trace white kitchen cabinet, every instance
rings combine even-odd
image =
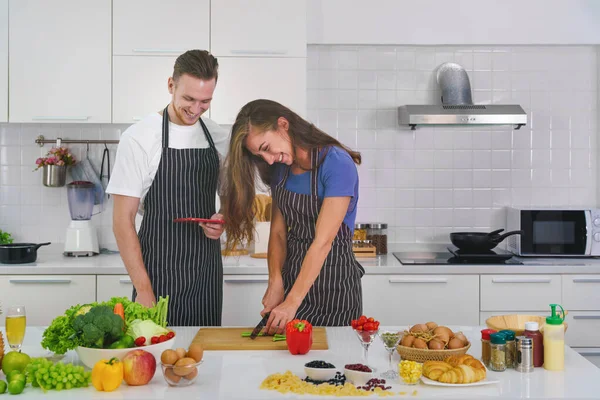
[[[0,0],[0,122],[8,122],[8,40],[8,0]]]
[[[133,285],[129,275],[98,275],[97,279],[96,298],[98,302],[108,301],[113,297],[126,297],[131,299],[133,290]]]
[[[481,275],[481,311],[494,311],[511,310],[515,311],[526,310],[531,310],[544,311],[549,310],[549,304],[554,303],[562,304],[561,299],[562,292],[560,275]]]
[[[172,0],[167,3],[160,0],[113,0],[113,55],[165,55],[176,56],[190,49],[209,50],[210,25],[210,0]]]
[[[211,51],[216,57],[227,56],[306,57],[306,37],[307,33],[306,6],[306,0],[217,0],[211,2]]]
[[[9,80],[10,94],[9,101],[9,122],[111,123],[111,2],[91,0],[9,0]]]
[[[223,296],[222,326],[231,326],[254,327],[261,319],[260,311],[262,311],[263,307],[261,302],[268,285],[268,275],[224,275]]]
[[[276,101],[290,108],[301,116],[306,117],[306,58],[219,58],[219,77],[210,110],[210,118],[220,124],[232,125],[239,111],[247,102],[257,99],[268,99]]]
[[[568,311],[567,316],[565,321],[568,325],[565,340],[569,346],[578,347],[600,347],[600,336],[598,333],[600,330],[600,311]]]
[[[168,91],[168,79],[172,74],[176,57],[165,57],[149,56],[143,57],[113,56],[113,95],[112,107],[113,123],[135,123],[148,114],[160,111],[171,101],[171,96]]]
[[[14,275],[10,276],[0,276],[0,302],[3,306],[5,312],[7,307],[14,305],[25,305],[28,326],[48,326],[56,316],[63,315],[66,310],[74,305],[94,302],[96,297],[96,277],[92,275],[21,275]]]
[[[573,348],[573,351],[574,350],[584,357],[593,364],[599,368],[600,368],[600,349],[594,348]]]
[[[565,310],[600,310],[600,275],[563,275],[562,280],[562,305]]]
[[[477,325],[479,321],[479,275],[366,275],[362,277],[363,295],[363,314],[374,317],[380,321],[382,325],[393,325],[408,326],[418,323],[435,322],[441,325]]]

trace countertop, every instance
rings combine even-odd
[[[287,351],[206,351],[199,372],[199,379],[190,387],[170,387],[166,384],[159,366],[151,383],[145,386],[131,387],[123,383],[117,391],[109,393],[98,392],[92,387],[43,393],[41,390],[28,386],[18,398],[101,399],[169,399],[173,398],[222,399],[262,399],[317,398],[310,396],[295,396],[259,389],[261,383],[269,374],[282,373],[288,370],[304,379],[303,365],[310,360],[324,360],[342,368],[344,364],[363,362],[361,358],[361,346],[350,327],[327,328],[329,350],[311,351],[307,355],[293,356]],[[524,374],[511,369],[503,372],[488,371],[488,380],[500,380],[495,384],[472,387],[433,387],[421,383],[415,386],[405,386],[397,380],[387,382],[394,394],[391,398],[452,398],[456,399],[511,398],[549,399],[554,398],[597,398],[600,391],[600,370],[569,347],[565,347],[565,370],[558,372],[536,368],[532,373]],[[45,356],[49,353],[40,346],[43,327],[27,327],[23,351],[33,357]],[[369,351],[369,362],[380,372],[388,370],[387,355],[380,339],[376,339]],[[462,330],[473,345],[468,352],[478,358],[481,354],[480,327],[450,326],[455,331]],[[176,339],[174,347],[187,347],[197,332],[197,327],[175,327]],[[70,350],[62,361],[79,363],[76,353]],[[398,354],[394,352],[393,365],[399,362]]]
[[[456,264],[452,265],[403,265],[391,254],[396,251],[422,251],[414,246],[390,246],[390,251],[387,255],[383,255],[372,258],[358,258],[359,263],[363,266],[367,274],[404,274],[409,275],[422,274],[426,275],[455,274],[600,274],[600,258],[516,258],[525,265]],[[63,256],[61,245],[52,245],[38,249],[38,258],[35,263],[23,264],[0,264],[0,275],[127,275],[126,269],[119,254],[102,254],[91,257],[81,257],[77,258]],[[249,256],[229,257],[223,257],[224,275],[268,275],[267,259],[256,259]]]

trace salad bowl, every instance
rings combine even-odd
[[[164,350],[171,349],[173,348],[175,341],[175,337],[174,337],[163,342],[149,345],[129,348],[117,349],[101,349],[78,346],[75,350],[82,363],[89,368],[93,368],[97,362],[103,359],[110,360],[113,356],[121,360],[122,360],[128,352],[135,350],[144,350],[152,354],[155,358],[157,362],[157,366],[161,361],[161,355]]]

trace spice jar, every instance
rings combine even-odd
[[[516,370],[520,372],[527,373],[532,372],[534,368],[533,361],[533,339],[525,336],[516,336],[516,344],[517,354],[515,360],[515,366]]]
[[[541,367],[544,363],[543,335],[539,330],[539,326],[538,322],[532,321],[525,323],[525,330],[523,335],[532,339],[533,349],[533,367]]]
[[[498,332],[496,330],[490,329],[481,329],[482,354],[481,359],[485,366],[489,368],[490,365],[491,353],[490,334]]]
[[[490,334],[491,350],[491,354],[490,369],[494,371],[506,371],[506,340],[504,335],[499,332]]]
[[[353,236],[353,240],[366,240],[367,238],[367,232],[368,224],[356,223]]]
[[[387,254],[388,250],[387,241],[387,224],[381,223],[374,223],[368,224],[367,235],[367,239],[372,241],[373,244],[376,248],[376,254],[378,255]]]
[[[516,352],[515,332],[511,330],[502,330],[498,333],[504,334],[506,341],[506,368],[515,368]]]

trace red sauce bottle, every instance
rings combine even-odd
[[[543,335],[539,330],[539,324],[536,322],[525,322],[525,330],[523,335],[532,339],[533,345],[533,367],[542,367],[544,363]]]

